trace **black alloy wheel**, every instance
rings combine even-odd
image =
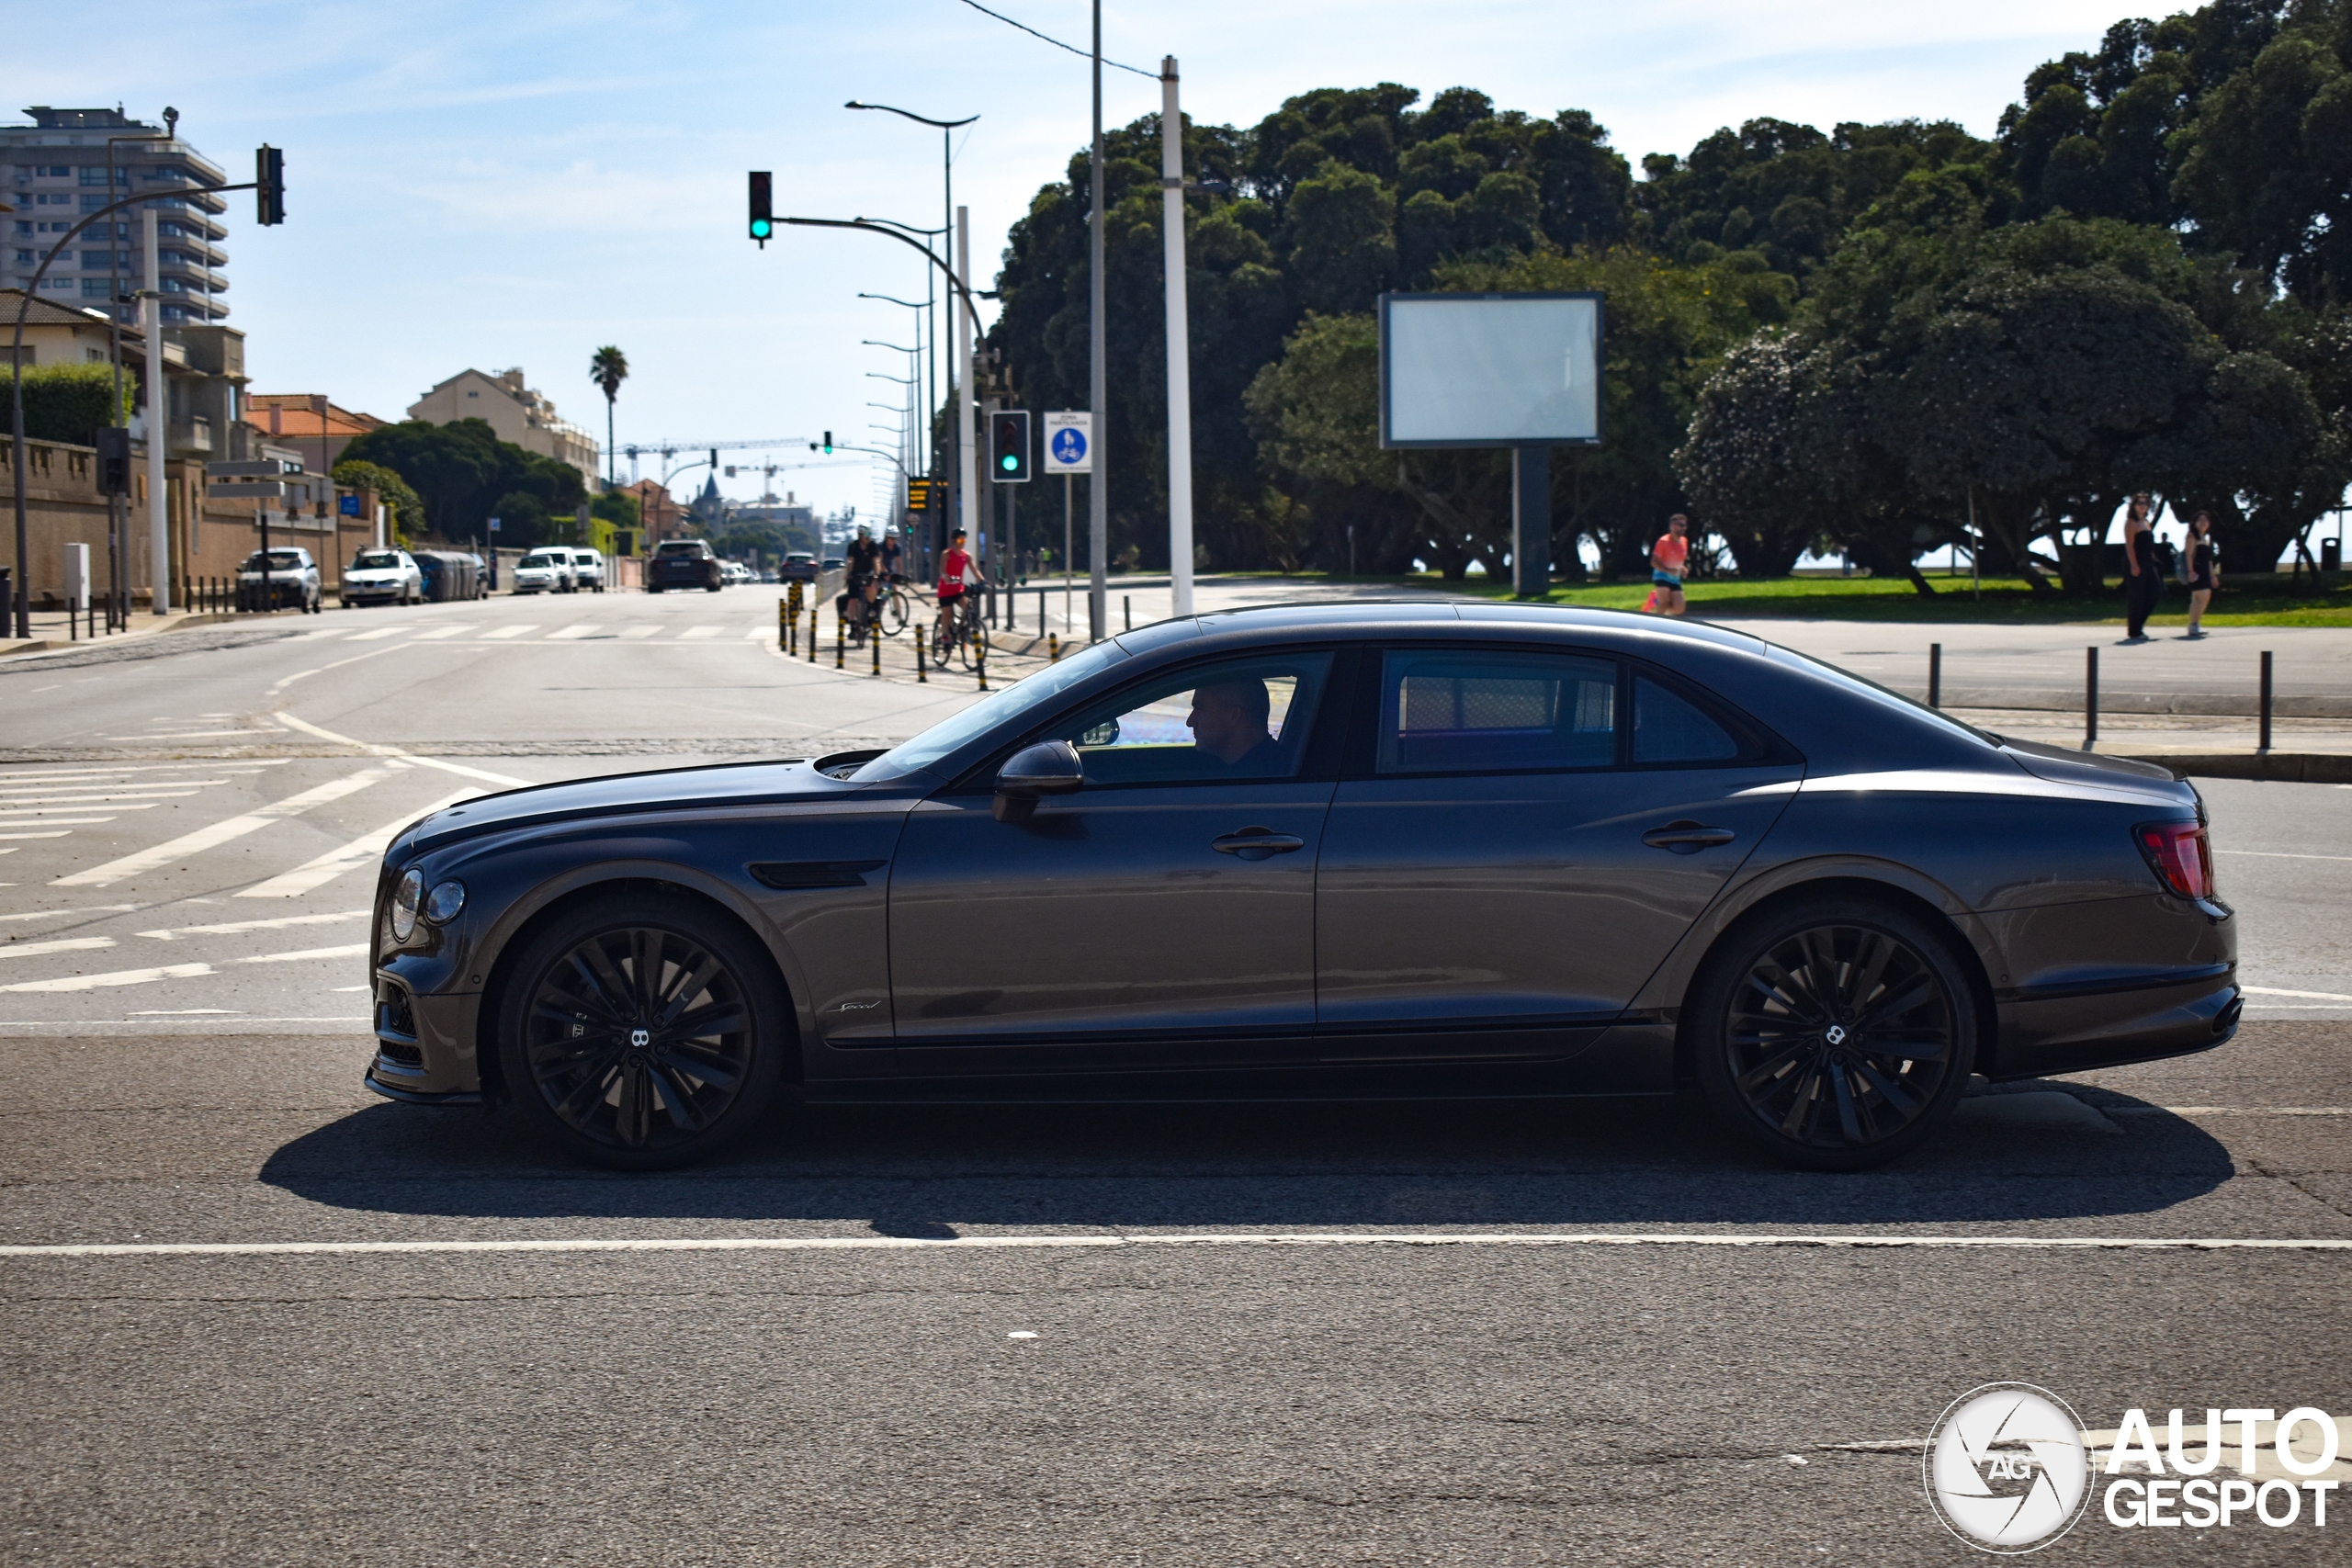
[[[745,931],[723,916],[687,898],[604,898],[581,908],[536,938],[517,963],[501,1010],[501,1058],[508,1091],[526,1118],[560,1145],[584,1159],[621,1168],[651,1170],[707,1157],[758,1122],[775,1098],[791,1028],[772,964]]]
[[[1819,1170],[1857,1170],[1883,1163],[1916,1146],[1948,1119],[1965,1089],[1977,1032],[1974,999],[1948,939],[1900,908],[1809,902],[1785,908],[1722,944],[1695,988],[1697,1075],[1713,1108],[1763,1150],[1786,1164]]]

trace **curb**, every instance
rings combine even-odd
[[[2135,755],[2107,753],[2165,768],[2177,778],[2201,777],[2278,782],[2352,784],[2352,755],[2270,751],[2203,754],[2159,753]]]

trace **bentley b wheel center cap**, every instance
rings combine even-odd
[[[636,1028],[631,1031],[629,1037],[629,1043],[632,1048],[642,1050],[650,1045],[650,1031],[644,1028]]]
[[[1825,1032],[1825,1039],[1831,1046],[1838,1046],[1844,1044],[1849,1037],[1844,1026],[1840,1024],[1832,1024]]]

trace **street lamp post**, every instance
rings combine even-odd
[[[1090,286],[1090,383],[1091,463],[1090,473],[1090,640],[1100,643],[1107,635],[1107,389],[1104,201],[1105,181],[1103,169],[1102,14],[1101,0],[1092,0],[1092,129],[1090,164],[1089,280]]]

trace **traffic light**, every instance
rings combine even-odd
[[[263,226],[282,225],[285,216],[284,163],[282,151],[266,143],[257,150],[255,184],[258,224]]]
[[[131,457],[129,429],[119,426],[101,427],[96,432],[96,447],[100,470],[100,491],[109,495],[127,495],[130,491]]]
[[[821,450],[826,455],[831,455],[833,449],[833,438],[830,430],[824,432]]]
[[[772,174],[766,171],[753,171],[749,174],[749,234],[763,250],[766,240],[774,233],[774,221],[772,212]]]
[[[1027,411],[1004,411],[990,414],[991,465],[993,477],[1000,483],[1027,482],[1031,478],[1030,416]]]

